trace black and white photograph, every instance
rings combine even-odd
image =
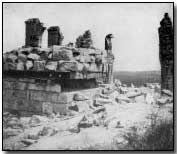
[[[174,2],[149,2],[105,3],[107,2],[98,3],[88,2],[82,3],[27,2],[2,2],[2,9],[2,128],[2,151],[25,151],[29,150],[36,151],[42,150],[49,151],[109,151],[175,151],[174,136],[175,136],[174,119],[175,112],[174,107],[174,71],[175,67],[174,48]]]

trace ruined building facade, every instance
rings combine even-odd
[[[29,20],[25,21],[26,27],[26,31],[25,46],[28,47],[41,47],[42,40],[42,36],[45,29],[46,29],[43,25],[38,18],[33,18],[31,19],[27,19]]]
[[[173,66],[174,60],[174,39],[173,28],[171,20],[167,13],[165,13],[164,18],[161,20],[159,30],[159,55],[161,67],[161,87],[162,89],[166,89],[173,90],[173,74],[174,70]]]
[[[64,38],[62,33],[60,32],[60,28],[57,26],[51,26],[53,27],[49,27],[48,30],[48,47],[52,46],[53,45],[62,45],[62,42]]]

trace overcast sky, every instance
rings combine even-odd
[[[173,7],[172,3],[104,3],[100,4],[96,3],[88,3],[82,4],[77,3],[71,4],[53,3],[23,3],[15,4],[9,3],[3,5],[3,51],[5,52],[21,46],[25,44],[25,25],[24,21],[30,18],[39,18],[42,23],[47,27],[56,25],[60,27],[64,35],[64,39],[63,44],[67,44],[69,42],[75,42],[76,37],[82,34],[86,30],[90,29],[93,37],[94,46],[98,48],[104,49],[104,38],[106,34],[111,33],[116,37],[113,40],[113,52],[115,56],[115,62],[114,71],[139,71],[160,70],[159,55],[158,57],[159,48],[158,29],[160,20],[162,19],[165,12],[168,12],[173,21]],[[47,47],[47,31],[44,32],[43,39],[43,47]]]

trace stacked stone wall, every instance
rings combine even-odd
[[[35,79],[25,78],[20,78],[4,77],[3,80],[3,108],[4,110],[15,111],[26,113],[39,114],[52,113],[56,113],[65,114],[69,111],[67,111],[67,107],[68,103],[72,101],[72,97],[73,93],[77,92],[75,91],[91,88],[95,88],[97,84],[96,83],[95,79],[70,79],[51,80],[45,81],[45,82],[41,80],[40,82]],[[72,94],[72,95],[68,95],[68,94]]]
[[[6,110],[14,110],[28,112],[32,112],[36,114],[41,114],[49,112],[58,112],[63,115],[65,111],[66,112],[67,99],[61,92],[61,86],[58,84],[52,85],[46,84],[42,84],[38,83],[38,84],[31,82],[33,80],[28,80],[26,79],[22,81],[22,79],[20,79],[16,81],[8,79],[3,79],[3,109]]]

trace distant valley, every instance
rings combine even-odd
[[[134,72],[128,71],[117,71],[119,72],[114,72],[114,78],[116,78],[120,80],[122,82],[128,85],[132,85],[130,84],[132,83],[137,86],[140,86],[144,84],[145,83],[153,83],[157,82],[160,83],[161,73],[160,71],[138,71]]]

